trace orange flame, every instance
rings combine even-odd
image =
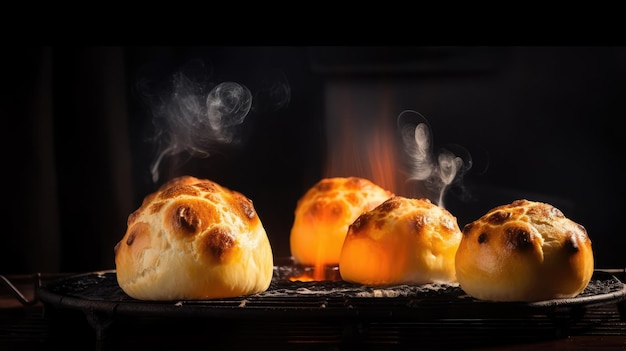
[[[380,186],[398,194],[403,181],[399,172],[399,158],[400,150],[398,150],[395,129],[396,116],[391,114],[391,94],[385,94],[378,100],[383,102],[379,111],[368,110],[364,101],[360,105],[364,111],[361,115],[360,111],[355,110],[356,104],[352,103],[348,88],[343,88],[338,91],[341,96],[340,116],[331,116],[329,123],[329,144],[325,176],[357,176],[369,179]]]
[[[303,272],[297,275],[292,276],[288,278],[291,281],[311,282],[312,281],[322,281],[326,280],[335,281],[340,280],[338,272],[338,267],[333,267],[318,263],[313,266],[306,267]]]
[[[400,195],[400,185],[404,183],[399,164],[400,152],[396,132],[396,119],[391,110],[391,94],[385,94],[376,98],[377,102],[383,101],[379,109],[368,108],[367,101],[356,102],[350,95],[352,90],[346,86],[341,85],[333,88],[333,93],[340,97],[334,101],[341,101],[340,105],[331,108],[327,111],[328,123],[328,147],[327,162],[323,175],[327,177],[340,176],[356,176],[368,179],[382,187]],[[312,271],[304,272],[301,276],[291,278],[292,281],[312,281],[333,280],[322,261],[315,263]]]

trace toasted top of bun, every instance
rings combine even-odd
[[[295,216],[290,236],[290,248],[295,263],[310,265],[338,264],[341,248],[349,226],[360,214],[373,208],[392,196],[393,193],[364,178],[356,177],[334,177],[332,178],[323,178],[306,192],[298,201],[295,211]]]
[[[522,301],[529,302],[549,299],[574,297],[584,290],[593,275],[594,261],[591,242],[584,227],[567,218],[560,210],[549,204],[522,199],[492,209],[480,218],[466,225],[463,229],[463,237],[456,255],[456,271],[460,286],[468,295],[481,299],[499,301]]]
[[[188,176],[183,176],[169,181],[152,194],[146,196],[141,206],[128,217],[127,230],[120,242],[115,246],[115,259],[118,284],[129,296],[144,300],[202,299],[231,297],[265,291],[269,286],[273,273],[273,259],[271,247],[264,228],[253,206],[252,201],[240,193],[226,188],[212,181]]]
[[[371,285],[445,283],[455,282],[455,255],[462,235],[456,219],[450,212],[432,203],[427,199],[408,198],[399,196],[394,196],[373,209],[359,216],[349,228],[341,253],[339,269],[342,279],[352,282]]]

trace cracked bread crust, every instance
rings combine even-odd
[[[434,204],[429,199],[410,198],[399,196],[394,196],[373,209],[361,215],[350,227],[342,248],[339,269],[342,278],[347,281],[369,285],[446,283],[456,282],[455,273],[455,255],[462,235],[456,219],[450,212]]]
[[[268,288],[273,274],[273,257],[269,240],[251,200],[240,193],[226,188],[212,181],[188,176],[183,176],[169,181],[153,193],[146,196],[140,208],[129,215],[126,233],[114,248],[117,280],[121,288],[131,297],[143,300],[208,299],[231,297],[262,292]]]
[[[456,256],[456,269],[460,287],[469,295],[480,299],[496,301],[514,301],[529,302],[553,299],[574,297],[584,290],[591,278],[594,270],[594,261],[591,241],[584,227],[568,218],[557,208],[550,204],[522,199],[492,209],[480,218],[466,225],[463,229],[463,237]]]

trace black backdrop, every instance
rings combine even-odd
[[[398,81],[398,105],[402,108],[419,110],[431,118],[437,139],[466,145],[475,155],[476,167],[465,176],[465,186],[474,193],[471,200],[450,194],[449,206],[462,225],[492,207],[522,196],[555,202],[570,217],[586,227],[593,241],[597,267],[624,267],[623,200],[621,122],[626,111],[626,49],[619,47],[566,47],[454,48],[439,50],[419,48],[203,47],[16,47],[1,58],[5,69],[0,104],[0,112],[5,123],[2,148],[7,156],[4,160],[5,217],[0,248],[0,273],[79,272],[114,268],[113,247],[124,234],[127,215],[140,205],[142,198],[170,176],[188,174],[209,177],[252,198],[270,237],[276,256],[288,256],[288,234],[297,198],[321,177],[326,145],[325,125],[327,92],[337,82],[376,85],[380,79]],[[149,169],[155,155],[153,116],[143,97],[146,82],[153,88],[166,87],[179,67],[197,57],[210,62],[214,81],[239,81],[254,92],[263,90],[265,82],[283,76],[291,89],[289,104],[271,109],[271,99],[246,119],[240,146],[227,148],[206,159],[175,157],[164,160],[159,181],[153,183]],[[433,53],[454,55],[452,67],[440,64],[451,58]],[[411,92],[416,87],[429,93],[414,97]],[[472,67],[485,72],[471,75]]]

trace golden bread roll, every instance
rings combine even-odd
[[[341,252],[339,270],[342,280],[369,285],[447,283],[456,282],[455,271],[455,255],[461,240],[462,234],[456,218],[448,211],[432,203],[427,199],[408,198],[395,195],[370,211],[359,216],[349,228]]]
[[[309,265],[323,265],[338,264],[341,248],[349,226],[360,214],[373,208],[392,196],[393,193],[364,178],[356,177],[334,177],[322,179],[312,187],[298,200],[295,211],[295,216],[290,235],[290,250],[295,263]]]
[[[117,280],[123,291],[133,298],[144,300],[205,299],[233,297],[261,292],[268,288],[273,274],[273,255],[268,237],[251,200],[238,192],[230,190],[214,182],[189,176],[173,179],[145,198],[140,208],[130,214],[126,233],[115,247],[115,259]]]
[[[466,225],[463,229],[463,237],[456,255],[456,271],[460,287],[469,295],[482,300],[532,302],[551,299],[576,297],[588,285],[594,270],[594,260],[591,242],[584,227],[565,217],[560,210],[549,204],[525,200],[517,200],[512,203],[493,208],[480,218]]]

